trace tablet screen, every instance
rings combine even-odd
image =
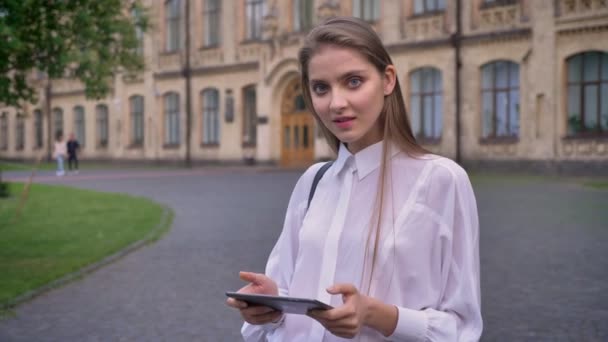
[[[285,313],[301,314],[305,314],[310,310],[318,309],[323,310],[333,309],[331,306],[314,299],[279,296],[248,294],[232,292],[226,292],[227,296],[246,302],[250,305],[257,305],[266,306]]]

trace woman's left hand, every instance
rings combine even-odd
[[[341,293],[344,305],[330,310],[311,310],[308,315],[317,321],[333,334],[343,338],[353,338],[359,333],[365,322],[364,322],[368,308],[368,297],[359,293],[356,287],[351,284],[336,284],[327,289],[327,292],[334,295]]]

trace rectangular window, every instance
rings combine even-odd
[[[0,115],[0,149],[3,150],[7,150],[8,148],[8,113],[4,112]]]
[[[442,93],[442,80],[440,71],[431,67],[425,67],[413,71],[410,75],[410,90],[411,122],[413,132],[416,137],[426,139],[428,143],[433,140],[437,140],[441,138],[442,124],[442,109],[441,105]]]
[[[35,143],[35,148],[42,148],[43,146],[43,118],[42,111],[38,109],[34,111],[34,121]]]
[[[414,0],[414,15],[419,15],[427,13],[431,13],[443,11],[445,10],[445,0]]]
[[[256,112],[257,108],[256,101],[256,91],[255,87],[251,86],[244,89],[243,94],[244,103],[243,120],[243,144],[255,146],[257,141],[257,117]]]
[[[25,121],[24,116],[20,115],[19,114],[16,118],[16,150],[23,150],[25,146]]]
[[[59,108],[55,108],[53,111],[53,139],[56,139],[59,134],[63,134],[63,111]]]
[[[202,144],[219,144],[219,91],[216,89],[207,89],[202,92],[202,102],[203,106],[202,111],[202,119],[201,121],[203,125],[202,129],[203,135]]]
[[[376,0],[353,0],[353,16],[363,19],[363,20],[373,22],[378,20],[380,16],[380,1]]]
[[[166,52],[175,52],[181,48],[181,26],[180,24],[181,20],[180,16],[181,8],[181,0],[168,0],[165,4],[166,42]]]
[[[144,109],[143,96],[134,96],[130,98],[131,122],[131,146],[142,146],[144,141]]]
[[[97,105],[96,108],[97,135],[97,147],[104,148],[108,147],[109,141],[109,124],[108,111],[107,106],[103,105]]]
[[[81,147],[84,147],[86,142],[85,135],[85,117],[84,108],[80,106],[74,108],[74,118],[75,136],[79,143]]]
[[[264,13],[264,0],[246,0],[246,40],[258,40],[262,38],[262,21]]]
[[[313,20],[313,0],[295,0],[293,3],[293,17],[294,31],[297,32],[305,31],[309,30],[312,26]]]
[[[203,23],[204,26],[203,31],[204,40],[203,44],[205,46],[215,46],[220,44],[221,13],[221,1],[217,0],[204,0]]]
[[[167,145],[174,146],[179,145],[180,141],[180,126],[179,103],[179,97],[176,93],[166,95],[165,100],[165,142]]]

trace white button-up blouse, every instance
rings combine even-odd
[[[325,289],[336,283],[352,283],[362,292],[398,308],[398,322],[393,334],[387,337],[365,326],[355,341],[478,341],[482,330],[482,320],[480,311],[478,218],[474,194],[466,172],[451,160],[433,155],[416,158],[407,155],[393,145],[389,148],[379,244],[375,264],[371,267],[373,251],[365,246],[373,247],[376,235],[369,236],[371,227],[374,233],[379,218],[372,213],[377,211],[382,152],[382,141],[353,155],[342,145],[336,160],[321,179],[309,208],[307,204],[313,178],[323,163],[312,165],[299,179],[290,199],[282,232],[268,259],[265,273],[277,283],[280,295],[318,299],[335,307],[342,305],[341,295],[329,295]],[[245,341],[343,341],[308,316],[287,314],[279,323],[263,325],[243,324],[242,333]]]

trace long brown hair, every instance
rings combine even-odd
[[[339,139],[324,126],[313,106],[309,81],[309,62],[319,50],[322,45],[332,45],[351,49],[364,56],[377,70],[383,77],[387,67],[393,63],[380,38],[368,23],[360,19],[352,17],[334,17],[312,29],[306,38],[298,56],[301,72],[301,80],[304,99],[307,106],[315,118],[322,132],[334,153],[338,152],[340,143]],[[377,194],[376,203],[376,209],[371,219],[370,226],[375,220],[375,230],[370,229],[366,245],[366,266],[370,245],[371,237],[375,236],[372,252],[373,254],[367,292],[370,292],[370,287],[377,255],[384,202],[384,196],[387,180],[388,142],[394,143],[402,151],[414,158],[429,153],[417,143],[412,131],[407,114],[403,97],[397,75],[395,86],[391,94],[385,96],[383,108],[378,120],[384,128],[383,133],[383,140],[382,159],[380,171],[380,188]]]

